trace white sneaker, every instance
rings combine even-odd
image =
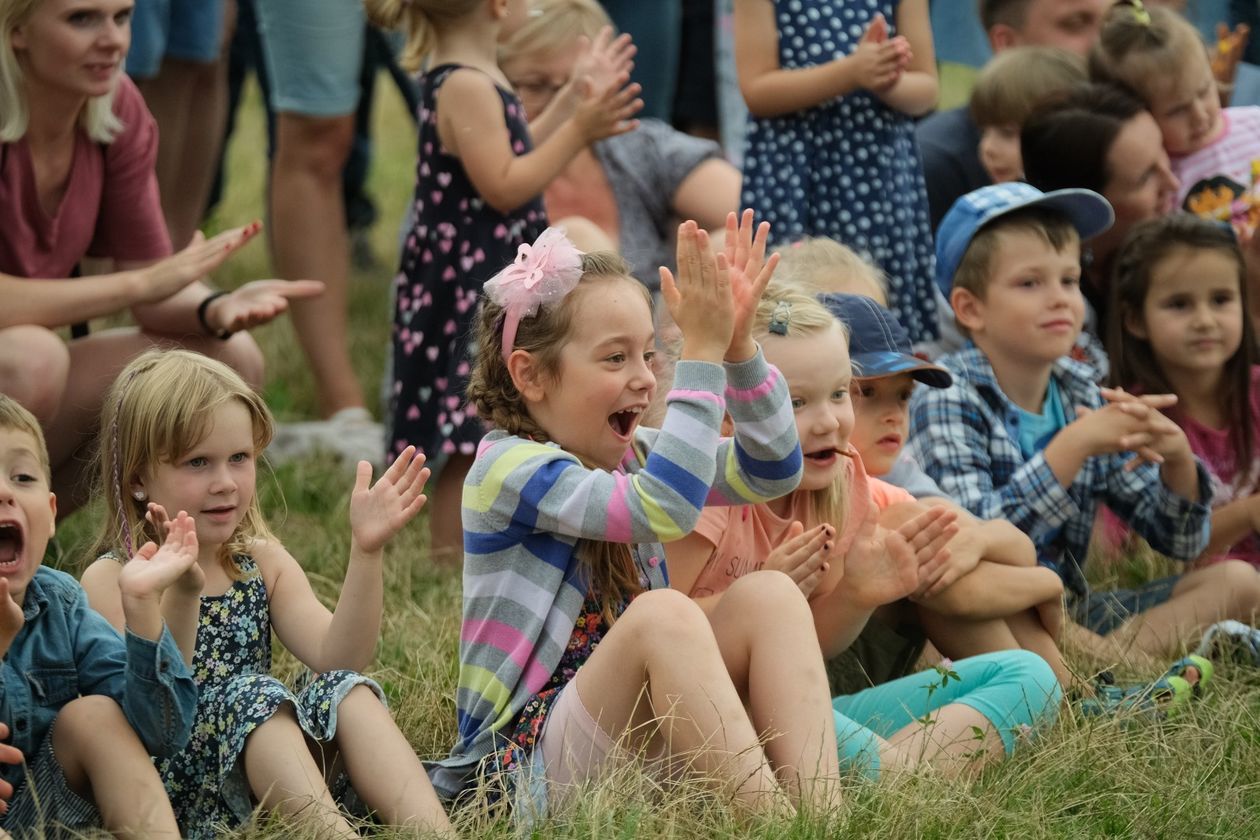
[[[381,471],[384,462],[385,436],[383,424],[375,422],[365,407],[351,407],[339,411],[326,420],[277,424],[275,434],[266,454],[274,464],[280,464],[312,455],[317,452],[327,452],[335,455],[352,467],[360,460],[368,460],[376,471]]]
[[[1225,620],[1212,625],[1205,632],[1197,650],[1198,654],[1217,661],[1228,660],[1260,667],[1260,630],[1241,622],[1233,620]]]

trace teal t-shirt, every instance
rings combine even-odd
[[[1018,444],[1025,458],[1030,458],[1044,449],[1053,436],[1068,425],[1068,421],[1059,388],[1051,378],[1040,414],[1035,414],[1016,407],[1019,415],[1018,434]]]

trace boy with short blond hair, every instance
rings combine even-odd
[[[1088,81],[1084,61],[1081,56],[1050,46],[1016,46],[1001,52],[984,66],[973,89],[970,101],[971,115],[980,134],[978,150],[980,162],[993,183],[1004,183],[1023,179],[1023,167],[1020,146],[1020,129],[1035,107],[1046,98],[1066,92]]]
[[[1210,520],[1210,482],[1178,427],[1157,410],[1171,404],[1165,395],[1136,396],[1099,390],[1088,367],[1067,358],[1084,322],[1085,305],[1080,289],[1080,242],[1109,228],[1114,215],[1103,197],[1088,190],[1062,190],[1045,194],[1024,183],[982,187],[958,200],[943,220],[937,239],[938,281],[959,280],[950,290],[950,305],[972,345],[938,360],[955,378],[947,389],[919,389],[912,401],[910,447],[921,465],[949,496],[983,519],[1006,518],[1030,536],[1038,550],[1039,562],[1057,571],[1068,589],[1072,616],[1089,629],[1154,655],[1172,651],[1221,617],[1249,620],[1260,605],[1260,575],[1201,568],[1131,590],[1094,592],[1082,573],[1096,510],[1103,501],[1160,552],[1180,561],[1194,560],[1206,547]]]
[[[0,716],[25,764],[14,763],[12,751],[0,757],[0,798],[9,804],[0,814],[0,829],[16,835],[103,827],[118,835],[179,837],[175,818],[151,756],[168,756],[180,750],[189,738],[197,697],[196,684],[163,620],[159,605],[164,591],[197,562],[195,535],[159,548],[150,542],[127,564],[126,635],[124,639],[88,603],[83,589],[70,575],[41,566],[46,545],[55,530],[56,498],[50,490],[49,456],[37,420],[14,400],[0,393],[0,659]]]

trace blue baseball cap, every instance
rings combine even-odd
[[[952,375],[946,369],[914,356],[909,334],[890,311],[869,297],[840,293],[826,293],[817,296],[831,314],[847,326],[850,334],[849,347],[856,378],[876,378],[909,372],[916,380],[935,388],[948,388],[952,383]]]
[[[1091,190],[1074,188],[1057,190],[1045,193],[1029,184],[1021,182],[1009,182],[980,188],[960,197],[950,208],[937,229],[935,281],[947,299],[951,290],[954,275],[965,252],[978,231],[993,220],[1013,211],[1029,207],[1039,206],[1060,212],[1073,224],[1083,241],[1107,230],[1114,221],[1114,210],[1103,196]]]

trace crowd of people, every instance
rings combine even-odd
[[[1249,53],[1250,16],[1220,20],[1209,43],[1174,1],[978,0],[991,52],[965,107],[938,111],[940,26],[927,0],[677,0],[647,21],[642,3],[554,0],[0,0],[0,489],[0,836],[101,827],[120,835],[208,837],[268,811],[327,836],[359,837],[357,819],[446,836],[462,803],[489,801],[526,826],[570,805],[577,791],[632,763],[663,785],[693,777],[751,816],[830,812],[846,798],[846,780],[913,769],[962,776],[1029,748],[1060,714],[1164,720],[1201,695],[1221,662],[1260,668],[1260,356],[1260,107],[1231,100]],[[383,623],[382,551],[427,506],[430,562],[462,566],[463,591],[450,755],[418,756],[370,675]],[[413,105],[416,184],[400,232],[383,424],[362,394],[348,355],[347,289],[366,142],[363,95],[384,63]],[[203,236],[231,102],[233,44],[253,55],[274,121],[266,217],[276,277],[217,291],[205,279],[262,232],[258,221]],[[349,559],[334,610],[268,527],[256,486],[259,463],[322,448],[353,464]],[[264,356],[248,330],[289,313],[315,382],[320,418],[277,425],[263,396]],[[41,564],[57,523],[94,495],[98,538],[81,579]],[[1180,571],[1124,589],[1094,587],[1097,558],[1132,551],[1141,539]],[[272,632],[309,674],[295,686],[271,676]],[[1122,686],[1098,662],[1146,675]],[[102,328],[90,322],[122,313],[135,326]]]

